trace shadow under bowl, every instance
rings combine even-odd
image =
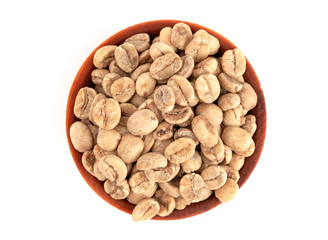
[[[126,200],[117,200],[113,199],[104,191],[103,182],[99,181],[85,170],[81,162],[82,153],[78,152],[73,146],[70,138],[69,131],[71,125],[78,120],[74,115],[73,110],[75,98],[80,88],[87,86],[94,86],[91,80],[91,73],[95,68],[93,64],[93,56],[98,49],[106,45],[119,45],[123,43],[125,39],[135,34],[144,32],[149,34],[151,38],[158,36],[161,29],[165,27],[173,27],[176,23],[181,22],[188,24],[193,32],[202,29],[206,30],[210,34],[219,39],[220,45],[220,49],[217,56],[221,56],[227,50],[236,48],[236,46],[223,36],[212,30],[197,24],[178,20],[155,20],[134,25],[123,30],[111,36],[98,46],[86,59],[79,70],[75,78],[70,90],[67,103],[66,116],[66,134],[70,150],[75,163],[80,173],[89,186],[102,198],[111,205],[131,215],[135,205],[131,204]],[[257,130],[253,137],[256,147],[253,155],[245,159],[245,163],[240,172],[240,178],[238,182],[239,188],[243,185],[249,177],[257,164],[263,148],[266,131],[266,109],[264,95],[258,78],[254,70],[248,60],[246,60],[246,71],[243,78],[253,87],[258,97],[258,102],[256,107],[249,112],[257,118]],[[165,217],[156,216],[152,219],[159,220],[172,220],[188,218],[206,212],[222,203],[213,195],[207,200],[189,205],[183,210],[175,210],[169,215]]]

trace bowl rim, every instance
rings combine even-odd
[[[99,182],[98,180],[85,170],[81,163],[81,159],[82,153],[77,152],[74,148],[71,141],[69,131],[71,124],[78,119],[74,115],[72,109],[78,90],[75,86],[79,84],[80,79],[90,70],[90,61],[92,62],[94,54],[97,50],[116,38],[124,39],[137,33],[145,32],[147,31],[140,31],[141,29],[150,28],[154,26],[159,29],[165,27],[171,27],[175,24],[180,22],[185,23],[190,26],[193,32],[199,29],[203,29],[220,40],[220,51],[222,51],[222,46],[227,45],[229,50],[237,47],[223,36],[213,30],[198,24],[181,20],[166,19],[143,22],[130,26],[110,36],[95,48],[88,56],[79,69],[71,85],[67,100],[65,124],[66,128],[66,135],[71,154],[75,164],[82,177],[94,192],[112,206],[126,213],[131,214],[133,205],[129,203],[126,199],[122,200],[115,200],[111,198],[109,194],[105,193],[103,188],[103,184],[95,184],[95,180]],[[257,144],[253,155],[245,159],[245,163],[248,159],[252,159],[252,165],[245,170],[246,174],[242,175],[238,182],[239,187],[241,188],[250,176],[257,164],[261,155],[266,137],[267,117],[265,100],[261,84],[253,68],[246,57],[246,71],[244,77],[249,81],[253,81],[257,84],[252,86],[258,95],[258,105],[249,113],[260,114],[261,119],[257,119],[258,128],[253,137],[254,140]],[[198,203],[194,203],[188,206],[183,210],[175,210],[170,215],[163,217],[156,216],[151,220],[174,220],[183,219],[195,216],[208,211],[221,204],[221,202],[215,198],[214,193],[212,196],[206,200]],[[153,29],[146,32],[151,35],[151,31],[157,31]],[[91,81],[90,74],[89,76],[89,86]],[[195,206],[191,209],[189,206]],[[91,68],[94,68],[93,63]],[[256,142],[254,138],[258,139]],[[241,172],[244,167],[240,170]]]

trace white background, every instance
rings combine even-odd
[[[0,1],[1,116],[0,233],[0,239],[192,239],[328,239],[327,229],[328,201],[327,192],[328,150],[327,76],[328,64],[327,9],[322,1],[169,1],[106,1]],[[107,38],[121,29],[141,22],[156,19],[180,19],[201,24],[221,33],[243,51],[255,69],[262,84],[267,104],[268,129],[263,153],[255,170],[234,200],[196,217],[172,222],[154,221],[134,223],[130,216],[112,207],[95,194],[84,181],[73,163],[65,136],[65,108],[70,86],[80,66],[92,50]]]

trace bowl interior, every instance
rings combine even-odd
[[[120,45],[127,38],[137,33],[147,32],[152,38],[157,36],[162,28],[169,26],[171,27],[178,22],[184,22],[190,26],[193,32],[203,29],[220,40],[220,49],[217,56],[222,56],[223,52],[227,50],[236,48],[236,46],[219,34],[212,30],[197,24],[178,20],[158,20],[138,24],[127,28],[111,36],[96,48],[87,58],[79,70],[71,87],[68,98],[66,113],[66,133],[69,146],[72,156],[77,167],[82,176],[88,184],[100,197],[113,206],[127,213],[131,214],[135,205],[131,204],[126,200],[117,200],[113,199],[104,191],[103,182],[99,181],[85,170],[81,161],[82,154],[75,150],[72,144],[69,134],[70,127],[74,122],[78,120],[74,115],[73,110],[75,98],[80,88],[87,86],[94,86],[91,80],[91,73],[95,68],[93,64],[93,57],[96,50],[106,45]],[[250,113],[256,116],[257,122],[257,130],[253,137],[256,146],[254,154],[246,159],[244,165],[240,171],[240,178],[238,182],[239,188],[243,185],[249,177],[256,165],[258,161],[263,148],[266,130],[266,111],[264,95],[259,81],[254,70],[247,59],[246,71],[244,75],[245,81],[251,84],[258,96],[258,101],[257,105]],[[198,203],[194,203],[188,206],[183,210],[174,210],[168,217],[161,217],[157,216],[152,219],[169,220],[180,219],[189,217],[203,213],[215,207],[221,203],[213,195],[208,199]]]

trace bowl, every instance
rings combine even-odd
[[[189,22],[177,20],[158,20],[140,23],[122,30],[108,38],[95,49],[86,59],[79,70],[72,84],[68,98],[66,112],[66,133],[69,147],[74,161],[80,173],[89,186],[102,198],[111,205],[131,215],[135,205],[131,204],[126,200],[117,200],[113,199],[104,191],[103,182],[99,181],[85,170],[81,162],[82,153],[75,150],[72,144],[69,133],[70,126],[77,120],[73,112],[75,98],[80,88],[87,86],[93,86],[91,79],[91,73],[95,68],[93,64],[93,57],[97,49],[107,45],[120,45],[127,38],[135,34],[144,32],[149,34],[152,37],[158,36],[161,29],[168,26],[173,27],[175,23],[182,22],[188,24],[193,32],[202,29],[206,30],[210,34],[219,39],[220,45],[220,49],[217,55],[222,56],[223,52],[227,50],[236,48],[236,46],[227,39],[218,33],[212,30],[197,24]],[[240,172],[240,178],[238,184],[241,188],[250,176],[260,158],[264,143],[266,131],[266,109],[264,95],[258,78],[250,63],[246,58],[246,71],[244,75],[245,81],[251,84],[258,96],[258,102],[256,107],[249,112],[257,117],[257,130],[253,137],[256,147],[253,155],[245,159],[245,163]],[[213,195],[207,200],[189,205],[183,210],[175,210],[169,215],[165,217],[154,216],[153,220],[172,220],[188,218],[206,212],[222,203]]]

